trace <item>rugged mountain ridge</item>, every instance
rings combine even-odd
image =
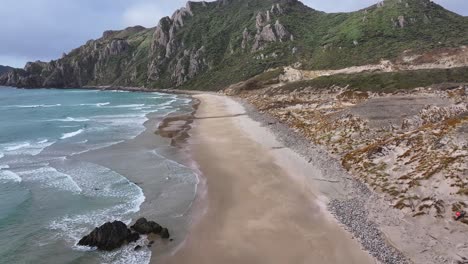
[[[429,0],[386,0],[368,8],[350,13],[329,14],[311,9],[296,0],[220,0],[212,2],[189,2],[170,17],[163,17],[156,28],[131,27],[120,31],[106,31],[100,39],[90,41],[58,59],[50,62],[30,62],[21,70],[16,70],[0,76],[0,85],[24,87],[74,87],[107,85],[122,86],[142,86],[154,88],[172,88],[219,89],[236,82],[242,81],[275,67],[293,65],[304,70],[333,69],[376,63],[384,59],[395,59],[404,52],[425,52],[445,48],[456,49],[468,44],[468,19],[446,10]]]
[[[14,68],[7,66],[0,65],[0,75],[10,71],[14,70]]]

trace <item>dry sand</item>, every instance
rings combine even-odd
[[[279,145],[268,131],[243,115],[243,107],[226,97],[213,95],[196,95],[201,102],[191,134],[188,146],[203,175],[203,179],[195,209],[200,215],[194,217],[194,222],[187,239],[179,250],[158,260],[157,263],[207,263],[256,263],[291,263],[357,263],[362,264],[375,262],[345,230],[341,228],[325,208],[326,197],[320,195],[322,189],[335,194],[340,190],[327,189],[325,185],[315,186],[303,178],[307,170],[308,162]]]

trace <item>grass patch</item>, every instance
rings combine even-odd
[[[468,82],[468,67],[460,67],[462,68],[421,70],[386,73],[383,72],[377,73],[342,74],[330,76],[325,76],[314,79],[290,83],[281,88],[285,91],[299,90],[307,88],[320,88],[325,89],[333,86],[348,87],[353,90],[358,91],[383,92],[389,93],[404,90],[444,83],[463,83]]]

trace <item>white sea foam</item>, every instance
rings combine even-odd
[[[106,264],[110,263],[115,264],[142,264],[149,263],[151,259],[151,250],[144,246],[148,242],[146,237],[143,238],[136,242],[125,246],[117,251],[110,252],[106,252],[103,256],[103,263]],[[133,250],[138,244],[142,249],[138,251]]]
[[[56,142],[51,142],[43,140],[34,143],[30,142],[17,142],[4,144],[0,145],[0,149],[3,149],[4,154],[13,155],[22,155],[20,154],[28,155],[32,155],[34,156],[40,154],[45,148],[50,146]]]
[[[17,174],[9,170],[0,170],[0,181],[11,181],[15,182],[20,183],[22,182],[22,178]]]
[[[78,118],[68,117],[64,119],[55,119],[50,121],[70,122],[85,122],[90,120],[86,118]]]
[[[0,170],[8,169],[11,167],[8,165],[0,165]]]
[[[129,93],[129,91],[121,90],[100,90],[100,92],[104,92],[119,93]]]
[[[56,189],[64,191],[68,191],[77,194],[83,191],[76,181],[68,174],[63,173],[58,171],[54,168],[50,167],[42,167],[40,168],[16,173],[25,181],[38,182],[45,186]]]
[[[60,104],[54,104],[50,105],[46,104],[42,104],[38,105],[18,105],[4,106],[6,107],[23,108],[45,108],[56,107],[63,106]]]
[[[129,108],[142,107],[146,105],[144,104],[128,104],[124,105],[119,105],[109,106],[109,108]]]
[[[62,171],[67,174],[73,175],[77,182],[83,189],[82,195],[98,197],[110,199],[115,202],[115,206],[108,206],[104,208],[94,209],[87,212],[61,217],[51,221],[49,228],[53,230],[58,231],[57,234],[72,245],[76,245],[79,239],[88,233],[96,226],[100,226],[106,222],[111,221],[120,220],[129,225],[134,213],[139,211],[141,205],[145,199],[142,189],[121,175],[107,168],[95,164],[84,162],[80,162],[62,168]],[[130,262],[116,262],[124,258],[125,249],[121,254],[113,255],[108,255],[105,259],[111,263],[132,263]],[[80,247],[72,247],[77,251],[89,250],[93,250]],[[146,261],[137,263],[148,263]]]
[[[104,102],[104,103],[88,104],[79,104],[79,106],[95,106],[100,107],[108,105],[110,105],[110,102]]]
[[[85,150],[76,152],[70,155],[70,156],[74,156],[89,152],[91,151],[100,149],[108,147],[125,142],[124,140],[122,140],[118,141],[105,143],[95,144],[91,146],[90,146]],[[84,140],[86,141],[78,142],[76,143],[80,144],[84,144],[88,142],[88,140]]]
[[[24,143],[19,143],[15,145],[9,146],[11,147],[6,147],[5,150],[9,152],[12,151],[14,151],[29,147],[30,146],[32,145],[28,142],[22,142]]]
[[[158,104],[158,107],[167,106],[168,106],[177,101],[176,99],[173,99],[171,100],[161,104]]]
[[[80,134],[84,132],[86,130],[82,129],[79,129],[79,130],[72,132],[68,133],[64,133],[60,139],[63,139],[61,140],[71,138]]]

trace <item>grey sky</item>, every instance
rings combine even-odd
[[[63,52],[67,52],[76,47],[80,46],[88,40],[100,37],[103,31],[110,29],[119,29],[139,24],[148,27],[155,26],[161,17],[172,14],[174,10],[184,5],[187,0],[0,0],[0,17],[2,26],[0,28],[0,65],[9,65],[22,68],[27,61],[40,60],[46,61],[60,57]],[[379,0],[306,0],[302,2],[313,8],[328,12],[341,12],[357,10],[375,4]],[[468,16],[468,0],[434,0],[450,10]]]

